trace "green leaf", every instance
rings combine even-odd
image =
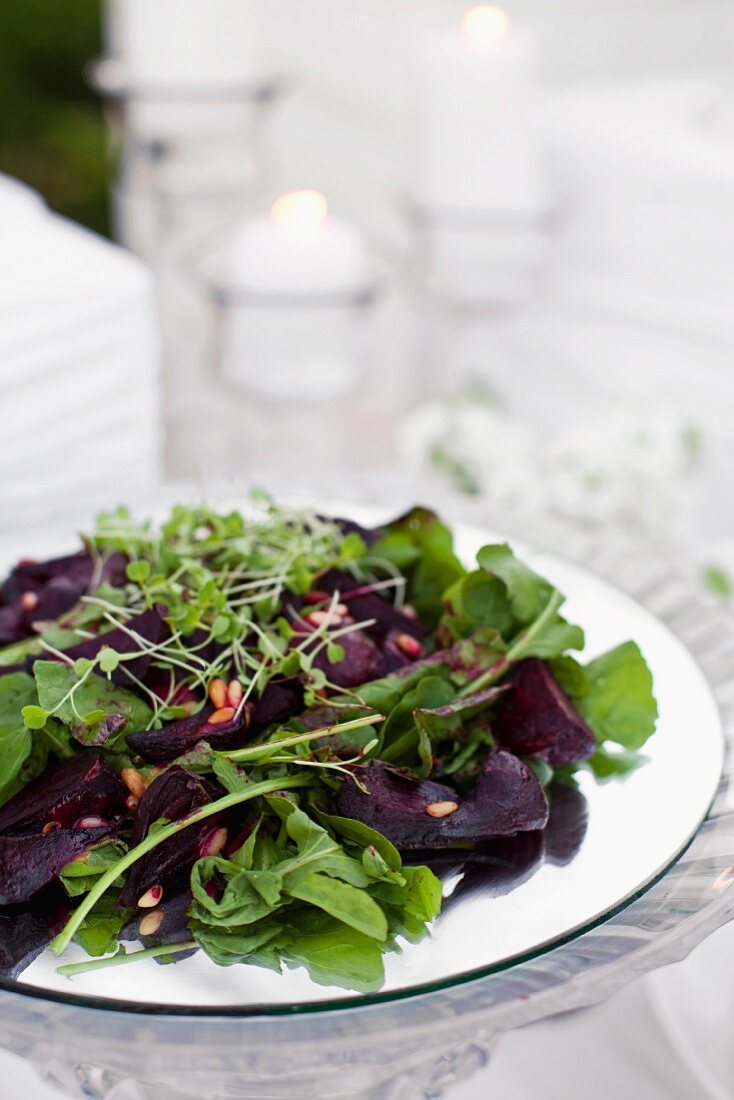
[[[85,744],[94,745],[101,744],[110,751],[115,751],[124,740],[124,730],[139,730],[147,728],[154,716],[150,707],[132,692],[92,672],[82,683],[73,668],[60,662],[50,661],[37,661],[34,665],[34,674],[41,706],[74,730],[75,736]],[[90,716],[97,711],[93,726],[83,727],[83,716]],[[112,718],[124,719],[124,726]]]
[[[151,567],[149,562],[145,560],[131,561],[126,568],[127,577],[132,582],[138,584],[144,583],[150,577],[151,571]]]
[[[33,739],[25,719],[25,712],[36,698],[35,685],[31,676],[23,672],[14,672],[0,678],[0,804],[4,803],[15,791],[21,779],[21,772],[32,751]]]
[[[23,721],[28,729],[42,729],[45,725],[49,717],[49,713],[44,709],[36,705],[29,705],[22,708]]]
[[[316,872],[294,882],[286,880],[285,889],[289,895],[322,910],[366,936],[382,941],[386,939],[388,930],[385,916],[379,906],[365,890]]]
[[[113,649],[105,645],[100,651],[98,659],[100,670],[106,673],[110,673],[116,670],[120,662],[120,655]]]
[[[312,980],[321,985],[333,985],[362,992],[371,992],[379,989],[384,980],[384,969],[380,945],[378,941],[332,918],[325,917],[317,922],[303,922],[282,935],[278,943],[282,955],[289,966],[302,965],[307,969]]]
[[[625,750],[610,751],[602,745],[587,762],[587,764],[598,780],[617,779],[630,774],[648,762],[648,758],[641,753]]]
[[[652,675],[636,642],[628,641],[601,655],[585,666],[567,660],[552,663],[554,673],[596,735],[598,742],[612,741],[631,751],[639,750],[654,732],[658,715],[657,704],[654,696]]]
[[[107,894],[98,902],[93,911],[85,916],[80,926],[75,933],[74,940],[90,955],[96,957],[108,954],[117,948],[117,937],[130,918],[131,911],[117,907],[115,899],[111,894]]]
[[[492,628],[498,635],[509,638],[517,627],[516,617],[505,585],[501,580],[480,570],[476,570],[463,577],[448,589],[445,595],[446,610],[441,621],[442,625],[448,628],[455,638],[468,637],[481,628]]]
[[[443,612],[443,595],[447,588],[465,574],[466,570],[454,553],[452,533],[431,510],[415,507],[410,513],[383,529],[384,533],[370,549],[368,559],[387,561],[407,576],[407,599],[428,623],[436,623]]]
[[[552,590],[552,585],[517,558],[507,543],[486,545],[477,553],[477,561],[481,569],[499,579],[504,585],[515,618],[522,624],[528,624],[537,618],[549,600]]]

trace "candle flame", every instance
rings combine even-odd
[[[477,50],[485,50],[492,47],[497,43],[507,34],[509,27],[509,18],[507,14],[502,8],[492,5],[479,5],[468,10],[462,18],[460,26],[462,36],[470,47]]]
[[[271,218],[276,225],[283,229],[297,233],[311,233],[326,220],[328,212],[328,206],[324,194],[311,189],[289,192],[278,198],[271,207]]]

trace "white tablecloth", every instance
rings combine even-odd
[[[638,1100],[703,1100],[701,1089],[685,1069],[654,1017],[642,985],[637,982],[605,1005],[582,1014],[560,1018],[505,1036],[490,1065],[467,1082],[450,1089],[447,1100],[578,1100],[619,1100],[620,1096]],[[16,1058],[0,1052],[0,1099],[5,1100],[58,1100],[59,1094],[39,1081],[32,1070]]]

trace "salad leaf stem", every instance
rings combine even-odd
[[[383,720],[383,715],[374,713],[335,725],[326,726],[309,732],[255,745],[246,746],[245,748],[228,751],[217,752],[216,755],[223,756],[235,763],[239,763],[256,760],[261,763],[261,758],[285,748],[307,743],[314,740],[333,736],[367,726]]]
[[[519,635],[504,655],[485,672],[465,685],[459,693],[460,697],[472,694],[496,683],[511,665],[523,659],[529,653],[533,643],[553,621],[564,599],[558,589],[554,589],[542,611],[526,630]]]
[[[67,964],[56,968],[56,973],[69,978],[82,974],[108,968],[136,962],[146,958],[158,958],[177,953],[197,949],[200,945],[195,941],[188,941],[176,944],[163,944],[142,950],[127,952],[122,948],[114,954],[101,959],[97,959],[73,964]]]

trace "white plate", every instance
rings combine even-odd
[[[542,952],[595,924],[635,897],[660,876],[686,847],[709,809],[722,769],[723,739],[719,713],[707,683],[689,653],[663,625],[630,598],[591,573],[556,556],[519,547],[522,556],[567,594],[566,615],[586,628],[586,659],[629,638],[637,640],[652,669],[660,713],[658,730],[645,749],[649,762],[623,780],[599,784],[588,774],[580,775],[580,789],[587,800],[588,828],[574,857],[564,867],[543,857],[538,838],[527,835],[502,851],[511,865],[497,871],[485,889],[463,892],[455,874],[445,884],[455,895],[425,941],[386,958],[385,998],[454,983]],[[151,962],[79,976],[72,983],[54,973],[59,961],[48,951],[22,976],[25,984],[62,993],[177,1006],[271,1006],[349,998],[342,989],[318,987],[300,969],[281,976],[253,967],[219,968],[200,955],[175,966],[160,967]],[[456,547],[468,563],[481,545],[498,537],[474,528],[460,527]],[[347,510],[364,522],[375,522],[375,514]],[[79,949],[69,949],[64,963],[84,957]]]

